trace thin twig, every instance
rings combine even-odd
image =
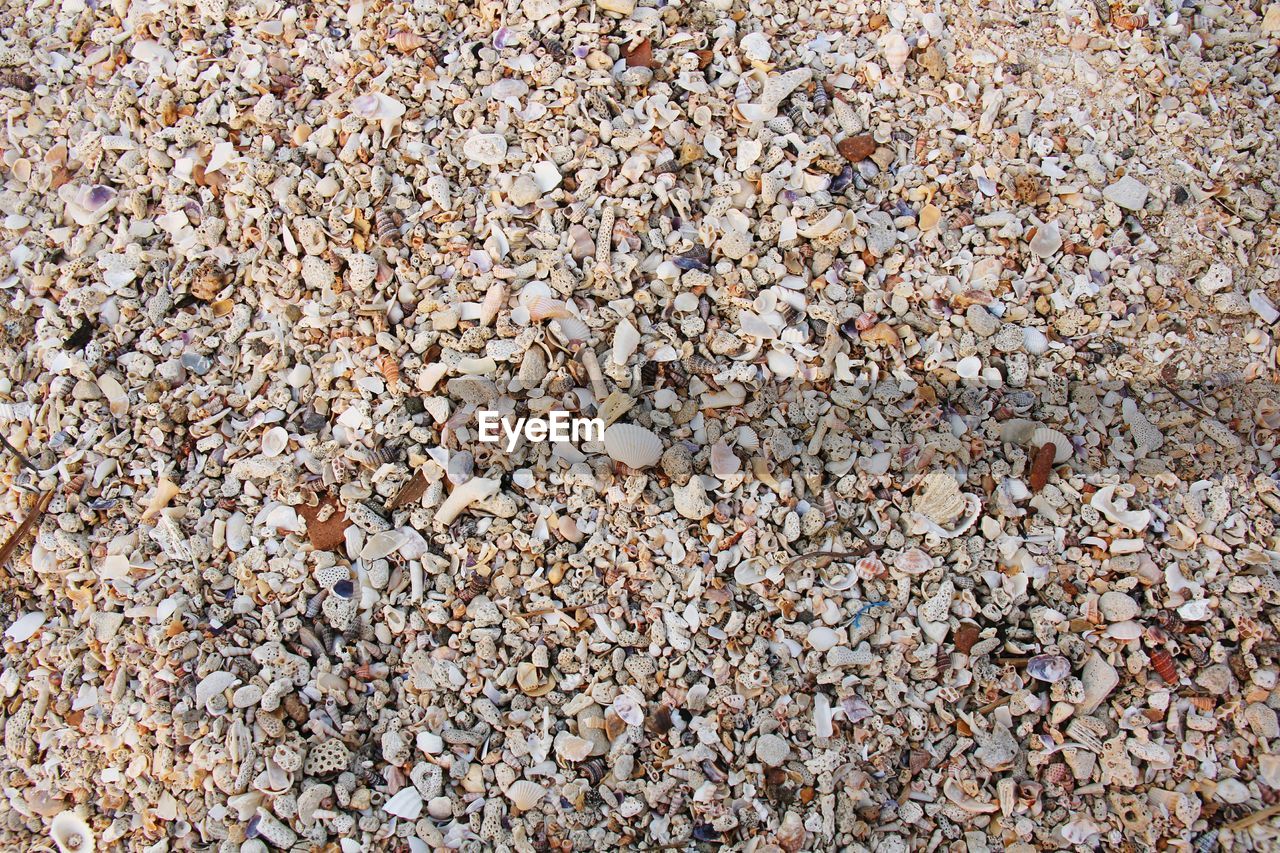
[[[1191,408],[1207,418],[1213,419],[1215,416],[1197,404],[1192,402],[1185,397],[1178,391],[1167,381],[1161,380],[1163,387],[1176,398],[1185,405]]]
[[[0,444],[17,458],[23,466],[38,474],[41,473],[23,454],[14,447],[0,434]]]
[[[1225,824],[1224,828],[1234,831],[1247,828],[1269,819],[1280,814],[1280,803],[1252,813],[1231,823]]]
[[[55,494],[52,489],[42,495],[34,507],[0,548],[0,567],[4,567],[17,549],[37,525]]]

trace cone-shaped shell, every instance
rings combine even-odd
[[[606,428],[604,435],[605,450],[611,458],[632,468],[638,469],[648,467],[657,463],[662,456],[663,448],[661,440],[658,436],[649,430],[632,424],[616,423]]]

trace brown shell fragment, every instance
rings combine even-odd
[[[1057,450],[1054,444],[1046,443],[1037,450],[1032,463],[1029,480],[1029,486],[1032,493],[1039,493],[1048,482],[1052,472],[1055,455]]]
[[[345,530],[349,523],[343,510],[337,499],[331,496],[326,496],[313,506],[303,504],[294,508],[306,523],[308,537],[313,549],[319,551],[332,551],[343,545],[345,540]]]
[[[624,51],[624,57],[628,67],[638,67],[653,68],[655,64],[652,52],[651,39],[644,38]]]
[[[873,137],[868,134],[847,137],[836,144],[839,154],[852,163],[858,163],[870,157],[878,147]]]
[[[426,491],[429,485],[427,478],[421,471],[417,471],[396,493],[386,505],[388,510],[395,510],[418,501]]]

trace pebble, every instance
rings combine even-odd
[[[1125,175],[1117,181],[1106,187],[1103,191],[1104,198],[1124,209],[1134,211],[1141,211],[1145,206],[1149,191],[1146,185],[1129,175]]]

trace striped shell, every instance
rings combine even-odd
[[[616,423],[607,427],[604,433],[605,450],[612,459],[634,469],[641,469],[656,464],[662,456],[663,448],[662,441],[656,434],[645,428],[631,424]]]
[[[422,35],[405,30],[401,30],[394,33],[391,37],[390,41],[395,48],[403,53],[410,53],[424,46],[428,43],[428,39]]]
[[[892,563],[896,574],[913,575],[922,575],[933,569],[933,560],[926,552],[917,548],[911,548],[898,555]]]
[[[515,808],[520,811],[528,811],[537,805],[547,793],[547,788],[528,780],[517,780],[508,787],[506,793]]]
[[[1059,464],[1070,458],[1074,453],[1074,448],[1069,438],[1056,430],[1046,427],[1038,427],[1031,435],[1031,445],[1037,448],[1050,443],[1055,444],[1056,452],[1054,459],[1054,464]]]

